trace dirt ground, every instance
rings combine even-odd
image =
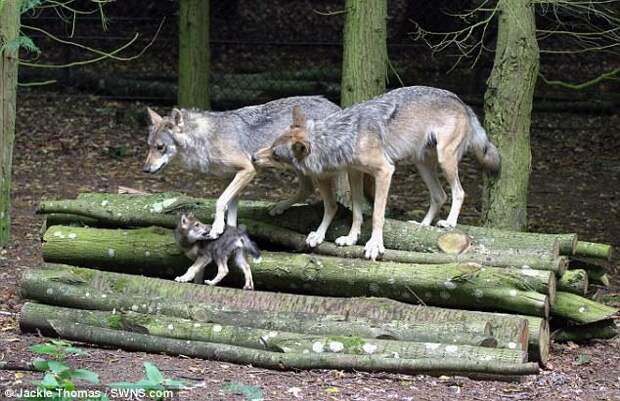
[[[12,243],[0,253],[0,361],[28,361],[33,357],[27,346],[46,340],[37,335],[20,335],[15,316],[23,302],[18,293],[18,283],[23,270],[41,262],[39,235],[41,219],[33,213],[40,199],[74,197],[81,191],[114,191],[121,185],[152,191],[179,190],[195,195],[214,196],[222,190],[224,183],[184,173],[174,166],[158,176],[146,176],[141,169],[146,150],[146,130],[143,124],[143,105],[108,101],[88,96],[61,96],[54,93],[23,91],[19,95],[17,132],[14,153]],[[554,344],[549,368],[521,383],[479,382],[461,378],[352,373],[325,371],[280,372],[219,362],[97,348],[84,345],[89,355],[69,358],[72,365],[94,370],[100,374],[103,383],[142,378],[144,361],[154,362],[166,376],[186,380],[192,387],[173,398],[179,400],[245,400],[245,396],[226,390],[226,383],[239,383],[260,388],[265,400],[565,400],[620,400],[620,339],[583,345]],[[547,113],[533,115],[533,156],[529,214],[531,230],[546,232],[577,232],[581,238],[620,245],[620,143],[617,139],[620,123],[619,115]],[[420,219],[427,205],[429,195],[415,172],[401,168],[396,174],[389,201],[390,207],[413,219]],[[278,199],[291,187],[289,174],[267,172],[258,177],[244,195],[248,199]],[[466,160],[460,169],[467,196],[462,216],[462,222],[475,223],[479,215],[479,166]],[[12,399],[3,391],[27,386],[38,374],[0,371],[0,400]],[[611,271],[612,286],[603,292],[611,295],[620,293],[620,275],[617,266]],[[584,356],[590,356],[589,362],[582,364]]]

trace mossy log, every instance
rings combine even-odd
[[[553,332],[552,337],[555,341],[564,342],[568,341],[579,342],[589,341],[595,339],[611,339],[618,335],[618,329],[615,324],[613,319],[607,319],[592,323],[580,325],[575,325],[559,329]]]
[[[528,350],[528,338],[530,359],[546,363],[549,353],[549,328],[546,319],[529,316],[459,310],[407,304],[385,298],[340,298],[240,290],[220,287],[178,283],[166,280],[73,267],[54,266],[48,269],[29,269],[24,274],[21,286],[22,297],[54,305],[86,309],[143,311],[147,313],[158,312],[186,318],[199,318],[195,315],[203,313],[207,305],[214,305],[220,308],[235,311],[267,311],[285,313],[331,314],[388,321],[394,320],[419,323],[424,322],[442,322],[446,321],[467,323],[484,321],[492,324],[493,336],[498,340],[498,347]]]
[[[577,257],[575,258],[571,258],[569,265],[570,269],[582,269],[587,272],[589,283],[601,285],[608,287],[610,283],[607,273],[612,267],[612,263],[606,260],[589,257]]]
[[[321,315],[302,313],[282,313],[263,311],[231,311],[211,305],[198,305],[191,309],[191,314],[184,313],[185,309],[174,303],[164,310],[150,309],[141,313],[121,308],[110,311],[101,311],[70,308],[27,302],[22,309],[20,317],[20,325],[23,331],[41,330],[46,335],[52,327],[47,324],[47,319],[55,319],[82,323],[100,327],[142,332],[146,330],[148,334],[213,342],[221,342],[255,348],[264,349],[263,337],[270,337],[274,331],[289,339],[300,337],[296,333],[304,333],[304,336],[315,335],[335,335],[374,339],[387,339],[406,342],[437,342],[447,344],[497,348],[497,340],[493,337],[490,323],[483,321],[466,323],[460,322],[424,322],[382,321],[373,319],[351,318],[335,315]],[[134,305],[146,304],[136,299],[132,299]],[[251,340],[241,344],[237,338]]]
[[[576,294],[581,295],[585,295],[588,290],[588,275],[586,271],[581,269],[567,270],[560,278],[557,283],[558,291],[570,292]]]
[[[533,363],[508,364],[510,363],[472,361],[453,359],[400,359],[369,355],[311,354],[291,354],[252,349],[225,344],[219,344],[197,341],[181,340],[89,326],[71,322],[51,321],[50,323],[59,336],[66,339],[123,348],[129,350],[173,354],[202,358],[278,370],[287,369],[329,369],[390,372],[410,374],[459,375],[475,377],[490,377],[524,375],[538,373],[538,365]]]
[[[154,225],[172,228],[176,225],[179,211],[192,211],[199,218],[206,221],[212,219],[215,201],[210,199],[197,199],[174,193],[165,193],[153,195],[118,194],[88,194],[75,200],[53,201],[46,201],[39,203],[38,214],[63,213],[73,214],[99,219],[102,223],[122,226],[149,226]],[[550,241],[540,239],[541,234],[526,236],[503,232],[499,237],[480,235],[472,236],[472,245],[469,252],[485,254],[511,253],[517,255],[537,255],[553,259],[559,255],[560,241],[556,237]],[[384,246],[389,249],[424,252],[440,252],[437,243],[438,238],[447,231],[436,227],[423,227],[417,224],[386,218],[384,229]],[[317,227],[322,217],[322,207],[314,205],[295,206],[289,209],[281,216],[273,217],[268,214],[269,202],[240,202],[239,217],[272,223],[278,221],[276,225],[306,234]],[[350,213],[341,207],[327,235],[327,239],[333,241],[337,237],[346,234],[350,227]],[[367,220],[363,225],[360,243],[367,241],[370,235],[371,222]]]
[[[594,258],[610,261],[613,259],[613,247],[609,245],[584,241],[577,241],[575,252],[575,256],[579,257]]]
[[[407,359],[432,358],[461,358],[470,360],[497,361],[512,363],[522,363],[527,361],[527,355],[524,351],[428,342],[416,342],[337,335],[322,337],[286,331],[278,331],[202,322],[162,315],[149,315],[133,312],[114,312],[92,311],[59,307],[33,303],[26,303],[21,310],[20,325],[23,331],[40,331],[44,333],[54,333],[49,321],[73,322],[98,327],[179,339],[241,346],[247,348],[286,352],[281,348],[287,344],[309,345],[309,352],[319,352],[318,348],[322,343],[326,345],[325,352],[351,354],[382,355]],[[296,351],[303,353],[301,348]]]
[[[252,271],[256,289],[307,293],[317,295],[340,296],[380,296],[407,302],[439,306],[460,307],[476,310],[500,310],[544,317],[548,317],[549,307],[555,296],[555,276],[552,272],[532,269],[512,269],[488,268],[467,264],[421,265],[371,261],[299,254],[263,252],[261,264],[252,263]],[[134,273],[144,273],[151,276],[170,277],[170,272],[180,275],[191,264],[176,246],[172,231],[160,227],[137,229],[97,229],[78,227],[51,226],[44,236],[42,252],[45,261],[91,267],[100,267]]]
[[[618,313],[618,309],[606,305],[572,293],[558,291],[555,304],[551,307],[551,312],[554,317],[558,317],[578,323],[586,324],[608,319],[612,317]]]

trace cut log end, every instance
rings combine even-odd
[[[457,255],[462,253],[466,251],[471,245],[471,238],[467,235],[463,233],[454,231],[453,232],[449,232],[442,235],[438,238],[437,243],[438,248],[444,253]]]
[[[546,367],[548,363],[550,351],[550,331],[548,321],[549,320],[543,319],[540,322],[539,336],[538,341],[537,358],[536,358],[541,366],[542,367]]]

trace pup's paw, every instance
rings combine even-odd
[[[185,274],[186,275],[179,276],[175,278],[175,281],[178,282],[189,282],[193,280],[194,278],[193,276]]]
[[[291,205],[288,201],[283,201],[276,203],[269,211],[269,215],[274,216],[280,215],[284,213]]]
[[[370,237],[372,238],[366,243],[365,248],[365,258],[375,261],[379,255],[384,253],[385,250],[382,237],[378,238],[374,237]]]
[[[437,222],[437,226],[441,228],[454,228],[456,225],[456,223],[452,223],[447,220],[440,220]]]
[[[311,247],[315,247],[322,243],[324,239],[325,234],[324,233],[316,232],[312,231],[307,237],[306,240],[306,244],[310,246]]]
[[[356,244],[357,243],[358,235],[346,235],[348,236],[344,236],[338,237],[335,241],[335,243],[339,246],[351,246]]]
[[[224,232],[225,226],[225,222],[216,220],[213,224],[208,236],[211,239],[216,239]]]
[[[244,285],[243,289],[246,290],[254,290],[254,286],[253,283],[249,283],[249,284]]]
[[[211,280],[205,280],[204,283],[210,286],[212,286],[216,284]]]

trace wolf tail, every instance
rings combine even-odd
[[[485,131],[473,110],[466,105],[469,118],[470,126],[472,131],[470,139],[470,147],[472,148],[477,159],[484,169],[486,171],[490,174],[495,176],[499,174],[501,169],[501,158],[498,150],[494,144],[490,142]]]
[[[252,256],[255,262],[260,263],[261,259],[261,253],[256,243],[250,239],[248,235],[247,234],[242,237],[242,240],[243,246],[248,255]]]

